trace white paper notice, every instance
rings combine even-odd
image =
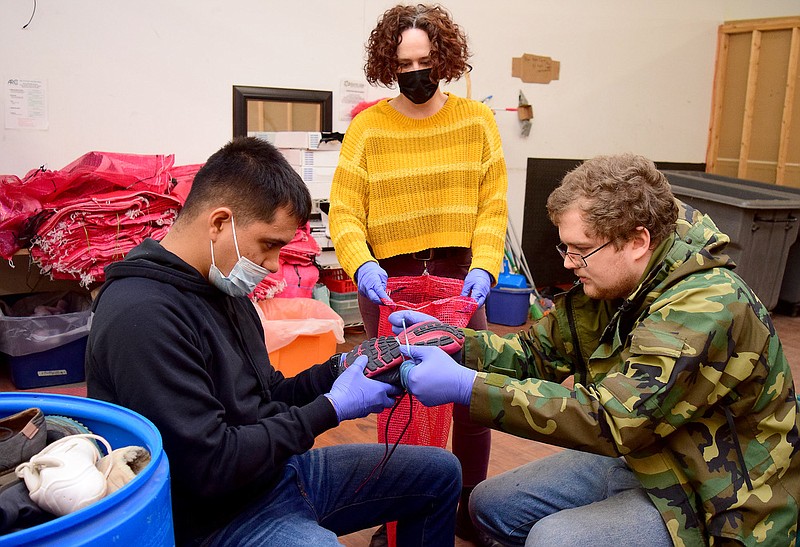
[[[29,129],[44,130],[48,129],[49,123],[47,109],[47,98],[46,81],[16,78],[11,78],[7,80],[6,92],[5,129]]]
[[[356,105],[366,100],[367,90],[367,86],[366,82],[354,80],[348,80],[346,79],[341,81],[339,99],[339,103],[340,120],[347,121],[351,119],[351,111]]]

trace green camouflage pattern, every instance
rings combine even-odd
[[[676,546],[744,544],[786,546],[795,544],[800,496],[800,449],[798,408],[791,372],[767,309],[732,269],[732,261],[722,252],[730,240],[707,217],[679,202],[680,211],[676,234],[658,247],[637,290],[622,303],[588,299],[579,284],[555,299],[555,309],[527,330],[504,337],[465,328],[464,365],[479,371],[473,390],[470,410],[473,421],[516,435],[564,447],[610,456],[623,456],[660,512]],[[572,389],[560,384],[569,377],[575,377]]]

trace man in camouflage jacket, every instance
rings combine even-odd
[[[795,545],[800,497],[800,421],[792,375],[768,312],[722,252],[730,239],[706,216],[675,199],[664,176],[641,155],[594,157],[569,174],[547,202],[551,220],[558,226],[565,265],[577,274],[580,283],[556,298],[554,310],[525,331],[503,337],[484,331],[466,330],[462,368],[437,348],[410,348],[415,367],[402,367],[406,388],[425,404],[468,403],[472,420],[512,434],[570,449],[483,482],[473,493],[469,507],[477,528],[504,544],[578,544],[592,537],[620,545]],[[615,493],[629,490],[619,468],[635,477],[632,487],[647,494],[631,506]],[[577,466],[593,458],[612,462],[583,473]],[[398,312],[389,319],[393,323],[420,321],[412,312]],[[590,484],[598,474],[600,486],[576,486],[571,474]],[[649,508],[662,522],[646,523]],[[561,384],[571,376],[573,388]]]

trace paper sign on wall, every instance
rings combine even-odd
[[[351,118],[351,111],[356,105],[366,100],[367,92],[367,86],[366,82],[352,79],[344,79],[340,81],[339,108],[339,119],[342,121],[349,121]]]
[[[553,80],[558,80],[560,73],[560,62],[556,61],[549,57],[540,56],[526,53],[520,57],[512,58],[512,77],[519,77],[523,82],[530,83],[548,83]]]
[[[15,78],[7,79],[6,90],[5,129],[31,129],[44,130],[48,129],[49,123],[47,109],[47,95],[46,82],[42,80]]]

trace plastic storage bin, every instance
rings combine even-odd
[[[487,322],[509,326],[517,326],[522,325],[527,322],[530,306],[530,296],[533,291],[533,288],[501,288],[495,287],[491,289],[486,301]]]
[[[727,248],[727,252],[737,265],[735,270],[749,285],[768,309],[772,310],[778,302],[790,248],[797,238],[800,209],[800,196],[781,187],[704,173],[681,171],[664,171],[672,187],[673,192],[678,198],[710,216],[719,228],[730,237],[731,241]]]
[[[363,322],[358,304],[358,292],[352,292],[340,293],[331,291],[330,296],[330,307],[343,319],[345,326],[361,325]]]
[[[17,389],[29,389],[80,382],[85,381],[84,359],[87,342],[87,335],[80,338],[46,351],[20,356],[8,356],[7,361],[10,367],[11,379]]]
[[[151,453],[151,462],[124,487],[93,504],[75,512],[36,526],[0,536],[0,547],[13,546],[38,546],[129,545],[174,546],[174,538],[169,481],[169,465],[163,449],[160,433],[149,420],[123,407],[96,400],[63,395],[46,394],[0,393],[0,416],[7,416],[31,407],[41,408],[45,415],[51,414],[68,416],[82,422],[93,432],[106,438],[114,449],[132,445],[143,446]]]
[[[328,287],[330,291],[340,293],[357,292],[357,287],[350,277],[346,274],[342,268],[321,269],[320,277],[320,281]]]
[[[787,257],[786,264],[780,290],[778,304],[775,309],[791,315],[798,315],[800,311],[800,236],[790,247]],[[782,186],[756,181],[735,178],[714,174],[688,172],[708,179],[727,182],[743,185],[752,188],[784,192],[800,198],[800,188]]]
[[[7,313],[13,312],[19,315],[0,315],[0,351],[9,365],[13,383],[19,390],[79,382],[84,380],[84,354],[90,325],[89,294],[67,293],[40,293],[16,299],[11,307],[5,299]],[[33,315],[41,309],[80,309],[84,311],[71,311],[49,315]],[[14,301],[13,296],[8,299]]]
[[[272,366],[287,376],[293,376],[315,364],[322,363],[335,353],[337,344],[344,342],[342,319],[327,305],[319,301],[306,298],[283,298],[263,300],[257,303],[265,333],[265,341]]]

